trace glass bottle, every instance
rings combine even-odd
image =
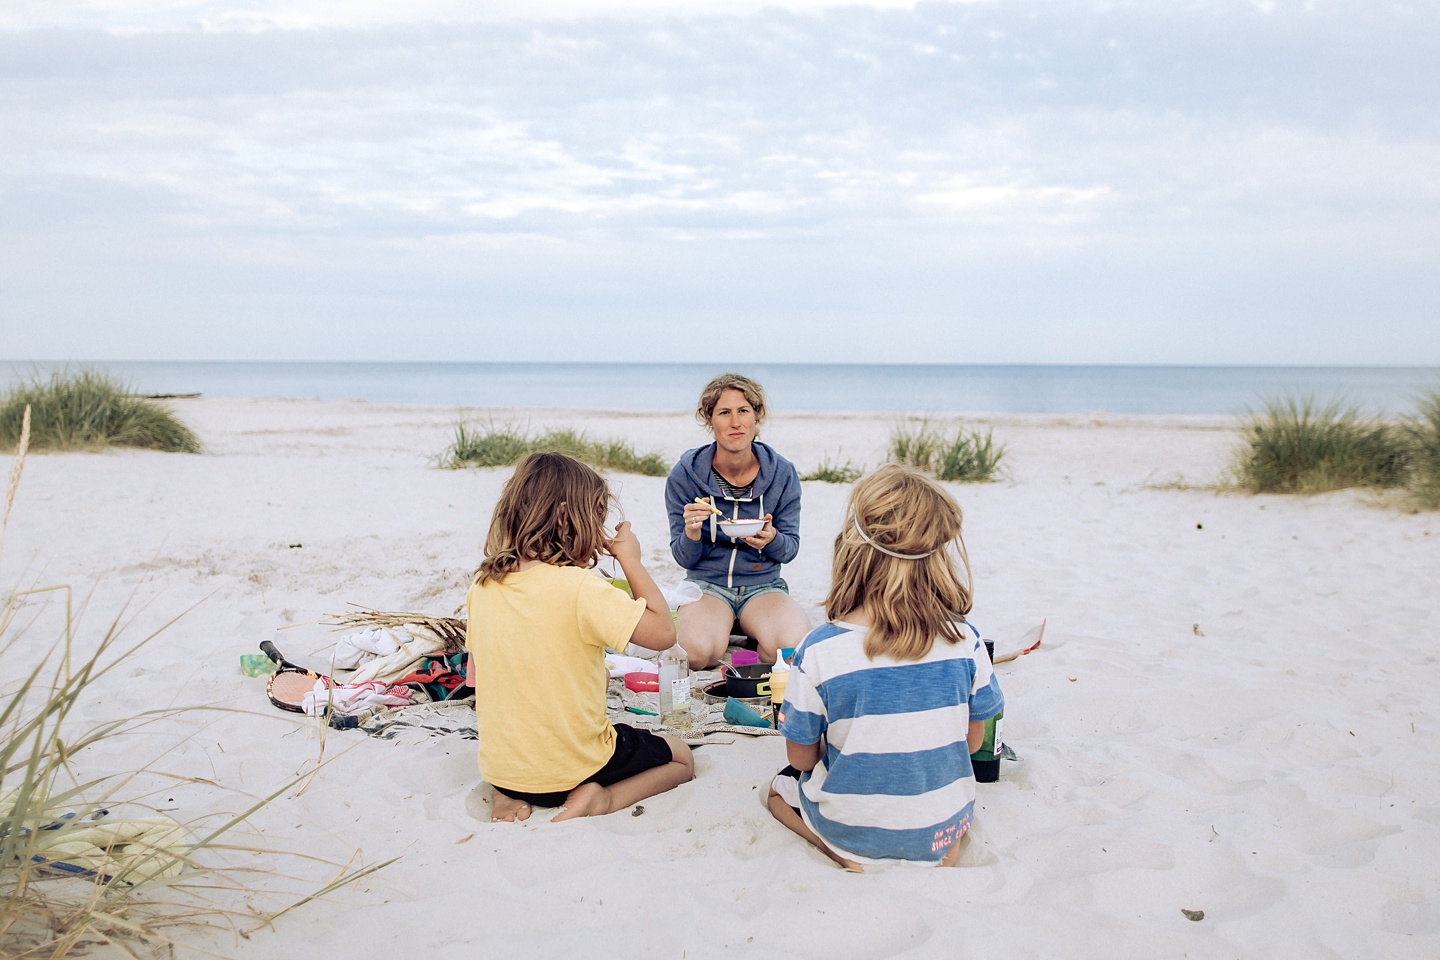
[[[693,723],[691,708],[691,682],[687,653],[678,643],[662,652],[659,658],[659,712],[661,724],[676,730],[689,730]]]
[[[1000,760],[1003,748],[1001,735],[1004,713],[1003,708],[996,716],[984,721],[984,739],[979,749],[970,756],[976,782],[986,783],[998,780],[1000,769]],[[984,644],[987,655],[993,663],[993,641],[985,640]]]

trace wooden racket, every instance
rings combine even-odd
[[[260,642],[260,648],[279,668],[271,677],[267,685],[267,694],[272,704],[283,710],[300,713],[305,713],[304,699],[314,688],[317,681],[324,681],[332,686],[335,682],[328,677],[289,661],[281,654],[270,640]],[[359,716],[334,712],[327,707],[325,712],[328,725],[336,730],[346,730],[358,727],[360,720]]]
[[[304,712],[303,704],[305,696],[313,690],[317,680],[329,680],[322,675],[293,663],[284,658],[272,642],[267,639],[259,644],[260,648],[279,668],[270,678],[267,685],[267,694],[272,704],[283,710],[300,713]]]

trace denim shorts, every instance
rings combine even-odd
[[[759,596],[769,593],[778,592],[788,595],[788,585],[782,577],[767,583],[743,586],[733,588],[698,580],[691,580],[703,593],[718,598],[730,606],[734,617],[738,619],[742,610],[748,602]]]

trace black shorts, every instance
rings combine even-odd
[[[781,778],[787,778],[793,782],[797,791],[800,778],[800,771],[792,765],[787,765],[773,777],[771,790],[794,810],[797,815],[802,815],[799,807],[790,803],[786,794],[794,791],[783,792],[775,788],[775,781]]]
[[[637,729],[622,723],[615,723],[616,741],[612,757],[602,768],[581,783],[593,782],[607,787],[674,760],[669,742],[646,729]],[[494,790],[508,797],[529,803],[533,806],[550,808],[562,806],[571,790],[542,793],[533,793],[494,786]]]

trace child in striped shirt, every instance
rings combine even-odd
[[[976,630],[963,619],[971,608],[971,574],[961,534],[961,509],[938,484],[907,468],[889,464],[856,483],[842,529],[835,541],[831,588],[826,600],[827,623],[808,634],[794,655],[779,727],[786,741],[788,765],[772,782],[768,805],[774,817],[848,870],[861,871],[863,862],[901,860],[953,865],[973,813],[975,790],[970,755],[983,740],[983,722],[1003,709],[1003,698]]]

